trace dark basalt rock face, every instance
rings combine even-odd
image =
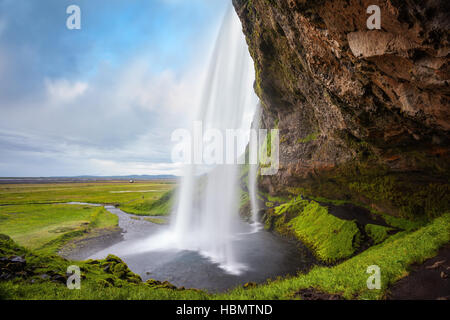
[[[302,188],[303,192],[335,198],[347,198],[370,204],[381,211],[417,215],[449,209],[448,190],[449,166],[450,94],[449,77],[450,73],[449,54],[450,3],[445,0],[416,1],[410,0],[367,1],[345,0],[232,0],[241,20],[256,70],[255,90],[263,104],[262,127],[280,129],[280,169],[277,175],[262,177],[261,186],[271,193],[285,192],[287,187]],[[366,13],[367,7],[375,4],[381,8],[381,30],[368,30],[366,22],[370,14]],[[407,197],[420,197],[411,202]],[[422,196],[417,195],[419,188]]]

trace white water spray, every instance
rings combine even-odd
[[[186,167],[180,186],[178,204],[174,213],[175,217],[172,231],[177,248],[196,250],[219,264],[222,268],[231,273],[239,273],[243,267],[234,257],[232,243],[235,223],[238,218],[238,180],[239,166],[222,164],[214,167],[205,175],[199,177],[201,167],[194,165]],[[204,130],[213,129],[218,129],[223,132],[230,129],[248,129],[257,101],[253,88],[254,74],[253,65],[241,28],[241,24],[231,5],[224,20],[219,33],[207,76],[201,104],[194,120],[202,122]],[[243,154],[245,150],[237,150],[235,155],[236,159]]]

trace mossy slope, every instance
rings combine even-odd
[[[266,217],[266,229],[273,229],[281,234],[294,236],[312,249],[316,256],[321,260],[328,263],[332,263],[349,257],[354,254],[359,244],[360,232],[355,222],[339,219],[328,213],[328,209],[320,205],[314,201],[302,200],[300,196],[269,210]]]

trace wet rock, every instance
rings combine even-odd
[[[151,286],[155,286],[163,284],[161,283],[163,282],[153,279],[148,279],[145,283]]]
[[[0,280],[4,280],[5,281],[10,279],[14,277],[13,276],[11,273],[6,272],[2,272],[0,275]]]
[[[153,279],[148,279],[145,283],[150,286],[155,287],[169,289],[174,289],[172,290],[179,289],[176,286],[167,281],[160,281]]]
[[[108,262],[119,263],[123,263],[123,261],[118,257],[114,255],[111,254],[107,256],[105,260]]]
[[[169,282],[168,281],[164,281],[163,283],[162,281],[161,287],[168,289],[172,289],[173,290],[177,289],[177,287]]]
[[[19,271],[24,269],[26,265],[26,261],[23,257],[19,256],[13,256],[2,263],[5,263],[6,261],[6,269],[13,271]]]
[[[8,258],[4,257],[0,257],[0,266],[6,265],[9,260]]]
[[[26,264],[26,261],[23,257],[19,256],[15,256],[11,258],[10,257],[10,261],[14,263],[22,264]]]

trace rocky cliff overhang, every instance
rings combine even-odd
[[[449,167],[450,94],[449,79],[450,72],[449,57],[450,2],[445,0],[416,1],[406,0],[371,1],[341,0],[232,0],[241,20],[256,70],[255,90],[263,103],[262,126],[268,128],[277,127],[280,131],[280,172],[275,176],[263,178],[262,184],[274,193],[288,186],[298,186],[302,181],[316,179],[331,172],[348,164],[365,163],[365,167],[383,168],[377,174],[385,175],[390,172],[407,173],[420,173],[414,182],[424,184],[439,181],[448,187]],[[367,26],[369,5],[378,5],[381,10],[381,29],[369,30]]]

